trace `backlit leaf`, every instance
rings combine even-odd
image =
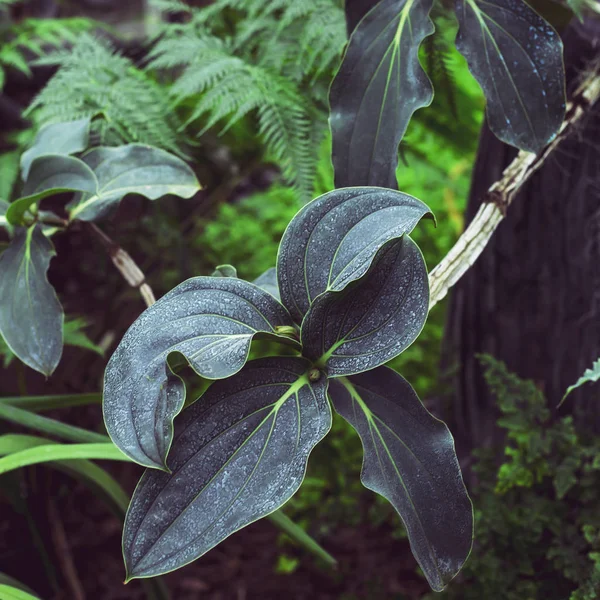
[[[334,166],[336,187],[375,185],[397,189],[396,170],[398,159],[398,147],[414,111],[430,104],[433,98],[433,88],[418,59],[419,47],[424,38],[432,34],[434,27],[429,15],[434,0],[381,0],[360,22],[351,37],[341,65],[330,89],[330,121],[333,137],[332,161]]]
[[[524,150],[538,152],[554,138],[564,118],[565,110],[565,78],[562,53],[562,43],[558,34],[551,26],[522,0],[456,0],[456,12],[460,26],[456,41],[457,49],[465,56],[470,70],[479,83],[487,100],[486,114],[490,128],[500,140]]]
[[[311,304],[318,295],[329,290],[339,291],[365,274],[378,250],[387,242],[410,232],[424,216],[432,216],[427,206],[412,196],[392,190],[374,187],[361,187],[335,190],[319,197],[304,207],[293,219],[283,235],[278,254],[277,273],[282,301],[296,322],[301,323],[303,317]]]
[[[414,341],[423,328],[428,312],[429,292],[427,270],[420,250],[408,235],[398,240],[394,240],[381,250],[368,273],[364,278],[348,287],[342,292],[328,292],[320,296],[311,307],[302,323],[301,336],[304,355],[326,369],[329,375],[334,377],[362,372],[379,366],[398,355]]]
[[[568,387],[561,401],[561,404],[571,392],[578,388],[586,383],[592,383],[600,381],[600,358],[594,362],[591,368],[587,369],[586,370],[576,383]]]
[[[282,506],[297,490],[304,477],[308,457],[314,446],[328,433],[331,423],[331,411],[326,396],[327,380],[323,375],[315,382],[309,379],[310,363],[304,359],[280,357],[251,361],[242,371],[231,378],[214,383],[199,400],[185,410],[176,422],[176,432],[168,463],[171,473],[147,470],[135,490],[125,523],[123,545],[128,578],[147,577],[174,570],[198,558],[234,532]]]
[[[272,296],[251,283],[235,278],[197,277],[188,280],[178,286],[145,311],[128,330],[108,363],[104,384],[104,416],[107,429],[113,441],[129,456],[142,465],[163,468],[172,438],[172,419],[182,409],[185,398],[185,388],[181,379],[172,373],[167,363],[167,356],[173,352],[180,352],[198,374],[209,379],[226,378],[240,370],[247,360],[252,339],[257,333],[276,334],[277,328],[293,326],[289,313]]]
[[[31,164],[38,157],[47,154],[53,154],[68,155],[84,151],[87,147],[89,142],[90,116],[82,119],[60,123],[54,123],[43,126],[37,134],[31,147],[22,154],[20,162],[23,180],[27,180]]]
[[[27,229],[18,228],[10,245],[0,256],[0,332],[12,352],[28,366],[48,376],[54,371],[61,357],[63,344],[63,311],[53,288],[48,281],[47,274],[50,261],[55,254],[53,245],[43,234],[38,224]]]
[[[389,500],[400,515],[408,533],[411,549],[432,588],[438,592],[457,574],[469,555],[473,536],[473,519],[472,506],[464,485],[454,447],[453,439],[446,425],[432,416],[425,408],[408,382],[388,367],[380,367],[375,370],[330,382],[329,393],[335,409],[357,430],[363,445],[364,455],[361,479],[364,485]]]
[[[79,195],[69,206],[70,218],[86,221],[96,220],[105,214],[128,194],[132,193],[139,194],[153,200],[169,194],[185,198],[190,198],[201,189],[195,174],[189,166],[179,158],[160,149],[140,144],[131,144],[113,148],[109,147],[97,148],[86,154],[83,159],[96,175],[99,183],[98,191],[93,194]]]

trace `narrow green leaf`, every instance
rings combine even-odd
[[[79,194],[69,206],[71,220],[93,221],[103,216],[128,194],[133,193],[142,195],[152,200],[170,194],[189,199],[201,189],[200,185],[192,169],[181,159],[160,149],[140,144],[130,144],[115,148],[105,147],[96,148],[84,156],[84,160],[94,173],[99,183],[98,191],[91,194]]]
[[[523,150],[538,152],[557,135],[565,114],[565,78],[562,52],[563,48],[559,35],[551,26],[522,0],[456,0],[456,12],[460,26],[456,40],[456,46],[466,59],[471,72],[481,86],[487,100],[487,119],[491,130],[501,140]]]
[[[379,249],[390,240],[398,238],[411,231],[424,216],[433,217],[427,206],[419,200],[402,192],[374,187],[359,187],[335,190],[319,197],[300,210],[292,220],[284,233],[278,253],[277,274],[282,301],[296,322],[301,323],[304,315],[316,297],[327,291],[340,291],[366,273]]]
[[[43,126],[37,134],[31,146],[21,157],[20,161],[23,180],[27,181],[30,168],[33,161],[40,156],[47,154],[69,155],[84,151],[87,147],[89,142],[90,116],[82,119],[60,123],[54,123]]]
[[[407,530],[412,551],[432,588],[438,592],[458,573],[470,553],[473,536],[473,515],[472,506],[463,482],[452,436],[445,424],[432,416],[425,408],[408,382],[388,367],[380,367],[367,373],[331,381],[329,391],[334,407],[357,431],[363,444],[364,456],[361,478],[364,485],[389,500],[398,512]]]
[[[266,271],[256,279],[252,282],[257,286],[266,291],[272,295],[279,301],[281,301],[281,299],[277,279],[277,271],[274,266]]]
[[[111,440],[105,435],[90,431],[74,426],[18,408],[14,406],[7,405],[0,401],[0,419],[14,423],[70,441],[86,443],[107,443]]]
[[[24,409],[30,411],[44,410],[101,403],[102,397],[102,393],[85,393],[83,394],[72,394],[58,395],[38,396],[4,397],[0,398],[1,403]]]
[[[29,176],[23,190],[23,197],[11,203],[6,213],[6,218],[9,223],[16,225],[24,224],[26,212],[44,198],[63,192],[85,192],[94,193],[98,187],[98,182],[92,170],[81,160],[77,158],[58,154],[46,154],[35,159],[31,165]]]
[[[104,493],[123,514],[126,512],[129,502],[129,497],[115,479],[110,476],[106,471],[97,465],[87,460],[77,459],[79,460],[63,460],[47,463],[51,466],[94,485]],[[60,445],[56,442],[35,436],[16,434],[8,434],[0,437],[0,455],[8,455],[41,447],[51,446],[70,447]]]
[[[28,366],[48,376],[54,371],[61,357],[63,342],[63,311],[53,288],[48,281],[46,273],[51,259],[55,254],[53,245],[43,234],[38,224],[26,229],[19,227],[9,247],[0,257],[0,333],[12,352]]]
[[[559,405],[563,403],[567,396],[574,390],[587,383],[591,383],[596,382],[600,380],[600,358],[593,363],[592,368],[586,370],[576,383],[568,387]]]
[[[163,468],[172,438],[172,421],[182,408],[185,400],[185,387],[181,379],[170,370],[166,359],[172,351],[181,353],[198,374],[209,379],[224,379],[240,370],[247,360],[252,339],[259,333],[277,335],[277,327],[294,327],[288,312],[269,294],[251,283],[236,278],[197,277],[180,284],[143,313],[127,332],[108,363],[104,383],[104,416],[107,429],[114,443],[134,460],[145,466]]]
[[[4,584],[0,584],[0,600],[39,600],[39,596],[34,596],[20,589]]]
[[[423,327],[428,314],[429,294],[427,270],[421,252],[408,235],[398,240],[391,241],[380,251],[367,275],[341,292],[327,292],[318,297],[309,310],[302,324],[301,335],[303,355],[327,370],[328,374],[333,377],[358,373],[372,369],[390,360],[402,352],[417,338]]]
[[[239,373],[230,378],[213,384],[198,401],[185,410],[176,424],[176,435],[168,462],[171,474],[147,469],[135,490],[125,523],[123,545],[128,578],[147,577],[171,571],[198,558],[237,530],[278,509],[296,492],[304,476],[308,457],[313,448],[328,433],[331,423],[331,412],[326,397],[327,379],[322,375],[316,382],[309,378],[310,363],[300,358],[273,358],[252,361]]]
[[[308,550],[318,557],[331,567],[337,566],[337,560],[326,551],[310,536],[298,525],[292,521],[282,510],[278,510],[267,516],[278,528],[289,536],[301,546]]]
[[[430,105],[433,98],[433,88],[418,59],[419,47],[423,40],[435,31],[429,15],[434,0],[381,0],[360,22],[351,37],[341,65],[330,89],[330,122],[333,138],[332,158],[334,167],[336,188],[373,185],[397,189],[396,171],[398,160],[398,146],[416,109]]]
[[[110,443],[88,443],[84,444],[49,444],[16,452],[0,459],[0,475],[26,466],[53,461],[81,459],[92,459],[130,461],[117,447]],[[0,454],[6,453],[7,444],[5,439],[9,436],[0,436]]]

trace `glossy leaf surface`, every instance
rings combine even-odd
[[[433,589],[439,591],[456,575],[468,557],[472,545],[473,517],[471,502],[464,486],[451,434],[445,424],[432,416],[425,408],[408,382],[388,367],[380,367],[372,371],[330,382],[329,393],[335,409],[357,430],[363,445],[364,455],[361,479],[364,485],[389,500],[400,515],[408,533],[412,551]]]
[[[277,271],[275,267],[272,267],[259,276],[253,283],[271,294],[278,300],[281,301],[279,289],[277,279]]]
[[[490,128],[500,140],[524,150],[538,152],[554,138],[562,123],[565,112],[565,78],[562,54],[562,43],[556,31],[541,17],[522,0],[456,0],[456,12],[460,26],[456,41],[457,49],[465,56],[471,72],[480,84],[487,100],[486,114]]]
[[[0,256],[0,332],[12,352],[28,366],[48,376],[54,371],[61,357],[63,344],[63,311],[53,288],[48,281],[47,274],[51,258],[55,255],[54,246],[43,234],[38,224],[27,229],[19,228],[9,246]]]
[[[251,283],[235,278],[197,277],[183,282],[144,312],[128,330],[108,363],[104,383],[104,416],[107,429],[113,441],[131,458],[142,465],[163,468],[172,438],[172,419],[181,410],[185,397],[185,387],[180,378],[172,373],[166,361],[169,353],[176,352],[182,353],[195,371],[202,376],[211,379],[226,378],[240,370],[246,362],[253,337],[258,333],[275,334],[277,327],[293,325],[289,314],[272,296]]]
[[[379,249],[387,242],[410,232],[424,216],[432,216],[427,206],[419,200],[402,192],[374,187],[361,187],[335,190],[319,197],[304,207],[293,219],[284,233],[279,249],[277,272],[282,301],[296,322],[301,323],[303,317],[311,304],[318,295],[329,290],[339,291],[365,274]]]
[[[432,34],[435,29],[429,15],[434,0],[381,0],[360,22],[351,37],[340,68],[332,84],[330,92],[330,121],[333,137],[332,161],[334,166],[336,187],[375,185],[397,189],[396,170],[398,162],[398,147],[414,111],[430,104],[433,98],[433,88],[418,59],[419,47],[424,38]]]
[[[319,297],[310,308],[302,324],[301,335],[304,356],[323,366],[332,377],[363,372],[381,365],[399,354],[413,342],[422,330],[428,313],[429,293],[427,270],[420,250],[408,235],[398,240],[392,241],[382,249],[365,277],[341,292],[328,292]]]
[[[63,192],[84,192],[95,193],[98,187],[98,182],[92,170],[81,160],[77,158],[58,154],[46,154],[35,159],[31,165],[28,179],[23,190],[23,197],[10,204],[6,214],[8,222],[14,224],[22,224],[24,216],[33,204],[37,204],[43,198]]]
[[[40,156],[47,154],[53,154],[68,155],[84,151],[89,145],[90,117],[82,119],[60,123],[54,123],[43,126],[37,134],[32,145],[21,157],[20,163],[23,180],[27,180],[32,162]]]
[[[130,193],[140,194],[152,200],[171,194],[184,198],[190,198],[201,188],[191,167],[180,159],[160,149],[140,144],[130,144],[114,148],[104,147],[97,148],[86,154],[83,160],[94,171],[99,183],[98,191],[94,194],[80,195],[69,205],[71,219],[91,221],[101,217]]]
[[[309,382],[310,363],[302,359],[281,357],[251,361],[242,371],[231,378],[214,383],[199,400],[185,410],[176,423],[176,432],[168,463],[171,474],[147,469],[134,493],[124,528],[123,546],[128,578],[152,576],[173,570],[194,560],[239,529],[279,508],[296,492],[304,476],[308,457],[313,448],[327,433],[331,424],[331,412],[326,396],[327,381],[323,375],[317,382]]]

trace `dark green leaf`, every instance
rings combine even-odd
[[[373,369],[398,355],[414,341],[422,329],[428,313],[429,293],[427,270],[421,252],[408,235],[389,243],[380,252],[366,276],[341,292],[328,292],[320,296],[311,307],[302,324],[301,337],[304,355],[326,369],[330,376],[349,375]]]
[[[64,344],[66,345],[78,347],[94,352],[102,356],[104,355],[104,350],[100,347],[92,342],[83,330],[89,325],[84,318],[66,318],[64,325]]]
[[[152,200],[170,194],[185,198],[190,198],[201,189],[193,170],[181,159],[160,149],[140,144],[130,144],[114,148],[105,147],[97,148],[88,153],[83,159],[96,175],[99,183],[98,191],[93,194],[79,195],[69,206],[71,219],[90,221],[100,218],[130,193],[140,194]]]
[[[398,147],[413,114],[418,108],[429,105],[433,98],[433,88],[418,59],[419,47],[423,39],[433,33],[434,27],[429,15],[434,0],[382,0],[361,21],[351,37],[340,68],[332,84],[330,92],[330,121],[333,138],[332,158],[334,167],[336,187],[375,185],[397,189],[396,170],[398,162]]]
[[[214,277],[228,277],[237,278],[237,272],[236,268],[228,264],[224,264],[226,265],[221,265],[217,266],[215,270],[211,276]]]
[[[28,366],[48,376],[54,371],[61,357],[63,342],[63,312],[53,287],[48,283],[47,274],[50,261],[55,254],[53,245],[41,232],[38,224],[27,229],[19,228],[9,247],[0,257],[0,333],[12,352]]]
[[[171,474],[147,469],[134,493],[125,524],[123,546],[128,578],[145,577],[171,571],[196,559],[236,531],[282,506],[298,489],[304,476],[308,457],[313,448],[327,433],[331,424],[331,412],[326,397],[327,379],[322,375],[315,383],[309,380],[310,363],[300,358],[270,358],[250,362],[241,372],[229,379],[213,384],[198,401],[185,410],[176,423],[176,434],[168,462]]]
[[[431,214],[427,206],[419,200],[401,192],[373,187],[364,187],[335,190],[321,196],[305,206],[293,219],[283,235],[278,254],[277,273],[282,301],[296,322],[300,323],[304,315],[315,298],[322,293],[329,290],[339,291],[365,274],[378,250],[387,242],[412,231],[421,218]]]
[[[255,279],[253,283],[269,293],[274,296],[277,300],[281,301],[277,279],[277,271],[274,266],[266,271],[256,279]]]
[[[87,148],[89,141],[90,117],[73,121],[46,125],[39,130],[32,145],[21,157],[21,169],[23,180],[27,180],[31,164],[38,157],[47,154],[55,154],[68,155],[83,151]]]
[[[453,439],[446,425],[432,416],[425,408],[408,382],[388,367],[380,367],[366,373],[330,382],[329,394],[335,409],[357,430],[363,445],[364,455],[361,479],[364,485],[389,500],[400,515],[408,533],[412,551],[432,588],[438,592],[457,574],[469,555],[472,543],[473,529],[472,506],[464,485],[454,447]]]
[[[185,398],[185,388],[181,379],[172,373],[167,363],[167,356],[173,352],[181,352],[198,375],[211,379],[226,378],[240,370],[247,360],[252,339],[257,333],[276,334],[278,327],[289,327],[293,324],[287,311],[271,295],[250,283],[239,279],[229,278],[197,277],[182,283],[144,312],[126,333],[107,366],[104,385],[104,413],[107,429],[113,440],[129,457],[145,466],[163,468],[172,438],[172,419],[182,409]]]
[[[8,222],[14,224],[23,224],[24,215],[31,206],[47,196],[55,195],[62,192],[75,191],[95,193],[98,186],[98,182],[93,172],[84,162],[77,158],[63,155],[48,154],[37,158],[32,163],[28,179],[23,190],[23,197],[10,204],[6,214]]]
[[[456,0],[456,11],[460,27],[456,41],[457,49],[465,56],[470,70],[481,86],[487,100],[486,114],[490,128],[500,140],[524,150],[538,152],[555,137],[562,123],[565,112],[565,78],[562,53],[562,43],[556,31],[541,17],[522,0]]]

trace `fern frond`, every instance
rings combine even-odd
[[[35,64],[58,65],[59,69],[27,109],[26,114],[32,116],[39,123],[67,121],[88,116],[93,117],[92,130],[98,143],[111,145],[120,143],[139,142],[157,146],[182,155],[182,141],[177,133],[179,125],[162,88],[143,71],[136,68],[130,60],[116,52],[108,42],[85,34],[72,49],[57,52],[37,61]]]

